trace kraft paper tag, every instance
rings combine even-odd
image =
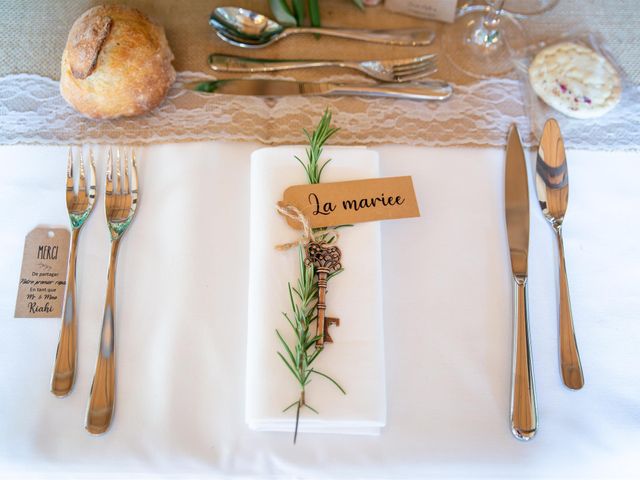
[[[423,18],[451,23],[454,21],[455,17],[457,0],[385,0],[385,7],[390,10],[396,12]]]
[[[328,183],[298,185],[289,187],[284,191],[282,205],[293,205],[307,217],[312,228],[327,227],[373,221],[416,217],[420,216],[411,176],[403,176]],[[294,219],[286,218],[292,228],[300,229],[302,225]]]
[[[66,285],[70,234],[68,230],[63,228],[36,227],[26,236],[25,241],[22,265],[15,310],[15,318],[25,318],[44,317],[59,318],[62,314],[62,307]]]

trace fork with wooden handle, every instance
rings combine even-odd
[[[67,285],[64,302],[62,323],[51,382],[51,392],[58,397],[65,397],[73,387],[75,378],[77,358],[77,325],[76,302],[76,271],[77,249],[80,230],[88,218],[95,203],[96,187],[96,174],[92,151],[89,149],[89,170],[90,174],[88,186],[86,181],[84,159],[80,149],[78,189],[76,194],[74,187],[73,162],[74,163],[72,148],[69,148],[66,181],[66,203],[72,231],[67,278]]]
[[[115,287],[117,254],[121,238],[131,223],[137,207],[138,187],[137,167],[134,154],[132,150],[131,169],[131,175],[129,175],[129,160],[125,151],[124,158],[124,169],[121,168],[121,156],[119,148],[116,153],[115,174],[115,182],[112,151],[109,149],[106,178],[105,195],[105,209],[108,227],[111,239],[111,247],[108,272],[106,299],[99,348],[99,353],[92,385],[86,419],[85,427],[91,434],[100,434],[105,432],[110,426],[114,410],[115,397]],[[120,175],[123,169],[124,175]]]

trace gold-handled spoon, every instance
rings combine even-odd
[[[567,209],[569,189],[568,174],[564,145],[559,126],[555,119],[549,119],[545,124],[537,155],[536,168],[536,186],[539,203],[545,217],[550,223],[556,235],[559,253],[559,282],[560,286],[559,311],[559,342],[561,371],[564,384],[571,389],[581,389],[584,384],[583,374],[575,336],[569,293],[565,261],[562,231],[562,224]]]

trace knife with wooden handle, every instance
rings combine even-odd
[[[529,230],[529,197],[526,162],[524,152],[516,126],[512,125],[509,133],[506,154],[505,185],[505,214],[514,287],[514,343],[512,373],[511,412],[511,427],[513,435],[520,440],[530,440],[535,435],[537,428],[537,416],[531,348],[529,333],[527,297]]]

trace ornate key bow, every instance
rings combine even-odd
[[[325,341],[331,343],[332,339],[328,331],[329,326],[333,324],[339,325],[339,318],[325,317],[327,284],[328,275],[341,269],[341,251],[337,246],[311,241],[306,246],[306,256],[305,263],[309,266],[313,265],[318,278],[317,326],[316,330],[316,334],[319,338],[316,342],[316,348],[323,348]]]

